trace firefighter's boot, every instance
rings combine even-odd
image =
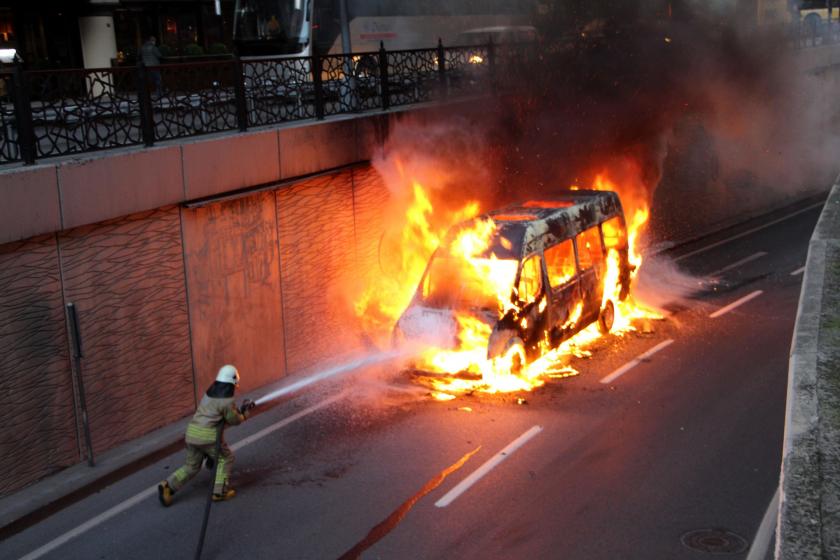
[[[168,507],[172,504],[174,491],[172,489],[169,485],[167,481],[162,481],[158,486],[158,494],[159,500],[164,507]]]
[[[231,488],[226,488],[221,494],[217,493],[213,493],[212,500],[215,502],[226,501],[234,498],[236,494],[235,490]]]

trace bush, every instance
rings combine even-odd
[[[208,48],[208,54],[228,54],[228,49],[224,43],[218,42],[211,44]]]
[[[193,43],[185,46],[184,49],[184,55],[189,56],[198,56],[204,54],[204,49],[198,44]]]

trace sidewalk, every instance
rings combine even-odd
[[[779,524],[777,528],[775,558],[785,560],[840,558],[840,183],[835,185],[826,204],[811,240],[791,350],[783,459],[780,487]]]

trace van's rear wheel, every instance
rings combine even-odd
[[[615,311],[613,302],[608,299],[606,303],[603,307],[600,312],[598,320],[598,326],[599,330],[602,334],[606,334],[610,332],[613,326],[615,317]]]

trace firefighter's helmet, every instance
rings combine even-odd
[[[217,382],[230,383],[236,386],[240,385],[239,384],[240,376],[237,368],[232,365],[223,365],[219,370],[217,374],[216,380]]]

